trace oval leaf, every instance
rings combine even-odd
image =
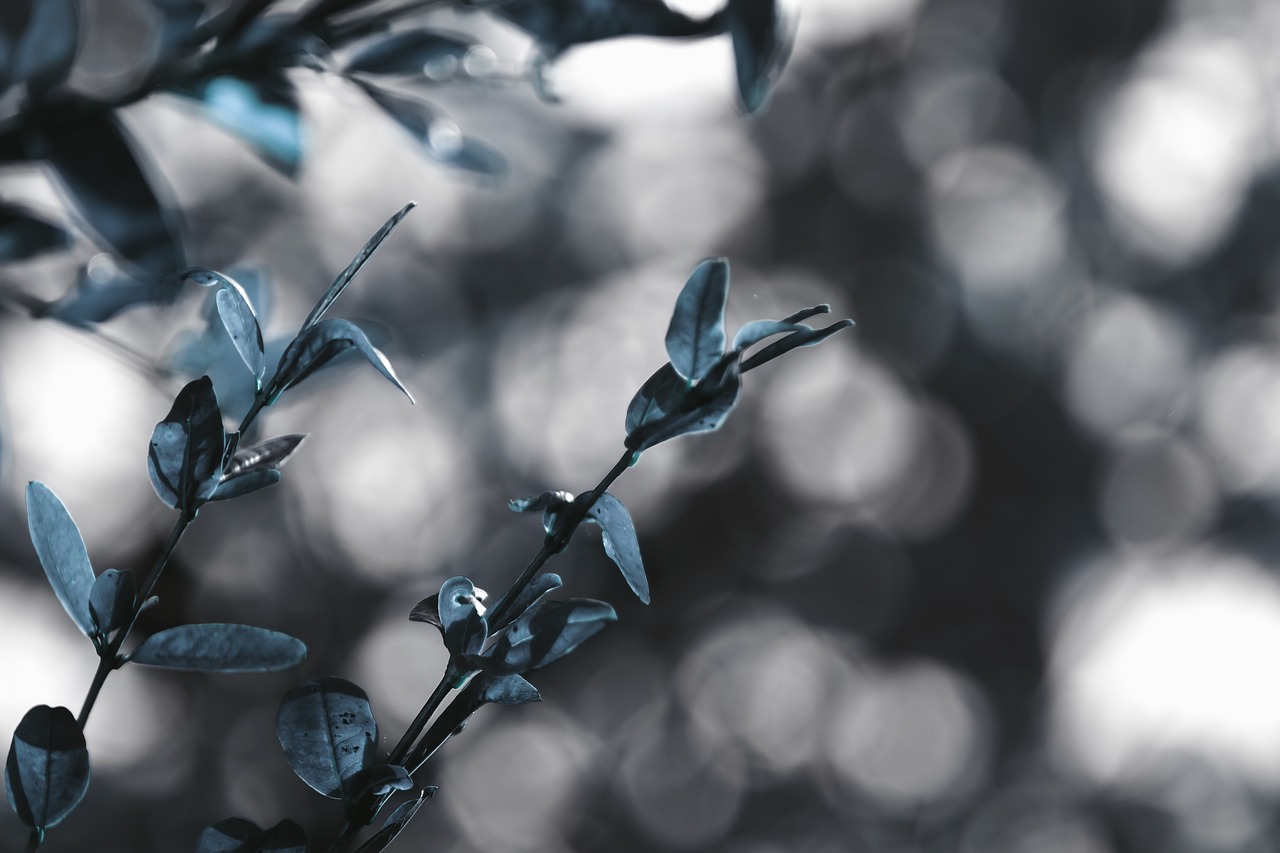
[[[188,383],[179,393],[169,413],[154,429],[148,456],[150,478],[157,495],[170,507],[191,515],[213,495],[221,478],[225,441],[221,415],[212,382],[205,376]]]
[[[457,576],[446,580],[442,585],[437,601],[445,645],[452,655],[466,655],[479,653],[488,635],[486,623],[481,611],[478,607],[477,592],[472,582],[468,578]]]
[[[275,671],[295,666],[305,659],[307,647],[300,641],[282,633],[245,625],[212,623],[185,625],[161,631],[147,638],[129,657],[130,662],[163,668],[227,673]]]
[[[378,740],[378,730],[367,696],[357,685],[336,677],[325,678],[303,682],[284,695],[277,717],[277,735],[292,769],[308,785],[326,797],[341,798],[344,780],[373,764]]]
[[[644,421],[628,434],[625,440],[625,447],[638,452],[677,436],[713,431],[719,428],[735,406],[741,390],[741,379],[737,353],[730,351],[708,377],[679,398],[675,403],[675,408],[656,417],[652,415],[659,409],[649,407]]]
[[[236,350],[249,369],[255,381],[259,386],[265,372],[264,341],[256,316],[243,290],[237,285],[219,290],[216,295],[216,303],[219,316]]]
[[[279,470],[261,470],[226,478],[221,481],[211,497],[210,501],[218,501],[229,500],[244,496],[276,484],[283,478]]]
[[[361,352],[376,369],[413,402],[413,398],[400,381],[386,357],[370,343],[362,330],[348,320],[330,319],[305,327],[289,345],[282,356],[271,384],[270,402],[274,402],[285,390],[296,385],[339,355],[354,348]]]
[[[238,450],[232,457],[227,467],[226,477],[237,477],[248,473],[277,469],[283,465],[301,445],[307,436],[303,434],[292,434],[272,438],[247,448]]]
[[[465,36],[433,30],[414,30],[376,37],[355,51],[346,64],[345,71],[378,74],[422,74],[427,66],[437,66],[449,61],[460,62],[475,45],[475,41]]]
[[[679,295],[666,336],[666,348],[672,365],[681,376],[695,382],[703,378],[724,354],[726,338],[724,327],[724,315],[729,285],[729,264],[724,258],[704,261],[697,266]]]
[[[543,603],[529,610],[513,623],[488,652],[467,662],[492,674],[521,674],[546,665],[566,655],[617,618],[613,608],[606,603],[588,599],[572,599],[564,602],[555,601]]]
[[[725,13],[733,44],[739,94],[743,105],[748,112],[755,112],[764,105],[790,54],[795,33],[797,5],[787,0],[729,0]]]
[[[87,636],[93,636],[94,625],[89,608],[89,600],[95,579],[85,546],[78,529],[65,507],[53,492],[37,480],[29,483],[26,492],[26,503],[29,532],[39,560],[56,595],[66,611]]]
[[[355,851],[355,853],[379,853],[387,847],[404,828],[416,814],[425,800],[431,798],[437,790],[435,787],[428,787],[420,791],[416,799],[403,803],[392,812],[380,829]]]
[[[106,637],[125,625],[133,611],[136,593],[136,580],[131,572],[107,569],[95,581],[91,590],[89,602],[90,612],[96,627]]]
[[[72,812],[84,796],[89,783],[89,757],[84,737],[71,712],[63,707],[53,708],[40,704],[26,713],[14,733],[5,769],[5,783],[10,804],[21,821],[29,827],[43,829],[54,826]]]
[[[649,584],[644,569],[632,520],[627,510],[620,500],[608,493],[603,493],[588,511],[588,519],[601,527],[603,544],[606,553],[617,565],[630,588],[643,603],[650,604]]]
[[[669,361],[648,378],[629,403],[625,421],[625,429],[629,435],[644,425],[659,420],[682,407],[690,390],[689,384],[676,370]]]

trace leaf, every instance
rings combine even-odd
[[[235,477],[254,472],[278,469],[293,455],[307,437],[307,434],[290,434],[269,439],[247,448],[238,450],[232,457],[225,473],[226,478]]]
[[[746,112],[754,112],[762,107],[789,57],[794,39],[797,18],[795,6],[787,0],[729,0],[725,14],[733,43],[739,95]]]
[[[263,489],[276,484],[282,479],[282,473],[277,470],[269,469],[249,472],[232,477],[224,477],[218,485],[209,500],[214,501],[221,501],[234,499]]]
[[[306,658],[306,646],[300,641],[285,634],[257,627],[233,624],[211,623],[185,625],[160,631],[144,640],[129,657],[129,662],[162,668],[211,672],[235,673],[276,671],[296,666]]]
[[[428,729],[413,750],[406,762],[413,772],[424,763],[451,737],[460,732],[472,714],[485,704],[517,705],[541,701],[541,697],[536,688],[521,676],[515,674],[499,675],[481,671],[468,683],[455,700],[446,707]]]
[[[183,253],[177,227],[170,219],[173,206],[164,206],[158,196],[159,178],[145,174],[130,138],[108,109],[61,109],[55,123],[48,123],[31,135],[32,155],[48,160],[86,224],[119,254],[155,280],[182,264]]]
[[[346,73],[397,74],[422,74],[427,65],[439,66],[447,62],[460,62],[477,43],[465,35],[423,29],[396,33],[389,36],[380,36],[370,40],[354,52],[343,68]]]
[[[588,511],[589,520],[600,525],[605,552],[617,565],[630,588],[643,603],[650,604],[649,584],[644,569],[633,523],[627,510],[620,500],[606,492],[600,496]]]
[[[573,503],[574,497],[571,493],[564,491],[546,491],[535,497],[508,500],[508,505],[511,510],[522,513],[543,510],[542,522],[544,530],[549,536],[553,533],[557,525],[560,513]]]
[[[458,576],[447,579],[442,585],[437,601],[445,645],[452,655],[465,655],[476,654],[481,650],[488,635],[487,626],[477,599],[477,592],[472,582],[464,577]]]
[[[741,371],[744,372],[760,366],[797,347],[816,345],[842,329],[852,327],[855,323],[849,319],[844,319],[822,329],[813,329],[805,328],[790,335],[763,348],[742,362]]]
[[[57,597],[67,612],[87,636],[93,636],[94,624],[89,608],[90,595],[96,579],[81,535],[71,516],[57,496],[42,483],[33,480],[26,489],[26,504],[29,532],[39,560]]]
[[[702,261],[695,269],[679,295],[666,336],[666,348],[673,366],[680,375],[694,382],[704,377],[725,352],[724,315],[729,285],[729,267],[727,261],[722,259]]]
[[[425,801],[433,796],[437,789],[433,787],[427,787],[420,791],[416,799],[403,803],[394,810],[380,829],[355,851],[355,853],[379,853],[387,847],[405,827],[415,815]]]
[[[30,96],[38,96],[64,81],[74,64],[79,40],[79,18],[77,0],[38,0],[30,3],[32,15],[14,56],[14,82],[26,82]]]
[[[813,316],[830,313],[831,309],[830,305],[824,303],[814,306],[805,308],[783,318],[780,322],[787,323],[798,323]]]
[[[95,627],[105,637],[124,626],[132,614],[136,596],[136,580],[131,572],[107,568],[95,581],[91,589],[89,600],[90,613]]]
[[[265,370],[264,344],[262,334],[255,314],[244,291],[237,285],[220,289],[216,295],[217,309],[222,322],[234,346],[253,376],[256,385],[260,386]]]
[[[381,797],[390,795],[395,790],[410,790],[415,784],[404,767],[388,764],[377,764],[371,767],[358,771],[350,776],[344,783],[345,798],[348,803],[356,803],[366,796]]]
[[[496,635],[524,613],[536,602],[548,593],[562,586],[563,581],[559,575],[554,573],[541,573],[533,578],[531,582],[524,587],[515,599],[503,618],[498,622],[490,625],[491,634]],[[491,611],[500,612],[504,606],[500,600],[492,606]]]
[[[439,600],[439,594],[437,593],[420,600],[410,612],[409,617],[410,621],[424,622],[440,629],[443,635],[443,624],[440,618],[438,606]]]
[[[311,311],[302,325],[299,335],[318,323],[322,317],[347,287],[364,264],[410,211],[416,206],[416,202],[409,202],[388,220],[383,225],[366,243],[349,264],[332,283]]]
[[[679,374],[671,363],[667,362],[646,380],[629,403],[625,421],[625,428],[628,434],[635,432],[640,426],[659,420],[683,406],[690,391],[689,383]]]
[[[166,59],[198,44],[203,40],[198,24],[205,11],[205,4],[200,0],[151,0],[152,5],[160,12],[162,19],[160,23],[158,37],[159,58]]]
[[[35,216],[22,208],[0,202],[0,263],[26,260],[46,252],[67,247],[70,243],[70,235],[62,228]]]
[[[617,618],[613,608],[606,603],[588,599],[571,599],[565,602],[555,601],[542,603],[519,617],[485,654],[468,660],[470,664],[492,674],[522,674],[546,665],[566,655]]]
[[[205,376],[188,383],[179,393],[168,415],[154,428],[148,456],[150,478],[156,493],[166,505],[192,516],[203,503],[211,498],[221,479],[225,441],[221,415],[211,381]]]
[[[739,352],[770,336],[797,331],[807,328],[794,323],[770,320],[757,320],[748,323],[741,328],[734,337],[732,344],[732,349]]]
[[[344,780],[373,764],[378,740],[378,730],[367,696],[357,685],[336,677],[326,677],[304,682],[285,693],[277,717],[277,735],[293,771],[311,787],[326,797],[341,798]]]
[[[75,809],[85,794],[89,783],[89,757],[84,737],[71,712],[64,707],[52,708],[46,705],[39,705],[27,711],[14,733],[5,768],[5,783],[11,807],[26,826],[43,830],[57,824]]]
[[[223,820],[205,829],[198,838],[194,853],[307,853],[307,839],[304,831],[296,822],[283,820],[265,832],[252,822],[244,818],[232,817]]]
[[[300,167],[306,146],[305,128],[288,80],[282,76],[247,77],[223,75],[202,82],[199,86],[176,90],[178,94],[194,102],[199,106],[202,117],[248,144],[266,163],[287,176],[294,177]]]
[[[339,355],[351,349],[358,349],[375,368],[413,402],[413,398],[401,382],[386,357],[370,343],[362,330],[349,320],[329,319],[305,326],[284,351],[270,385],[269,402],[273,403],[286,390],[296,385]]]
[[[440,163],[490,178],[502,178],[509,170],[506,159],[498,152],[481,142],[463,135],[455,122],[431,103],[421,98],[395,93],[366,83],[361,86],[378,105],[420,144],[424,153]]]
[[[692,37],[709,35],[723,30],[722,15],[718,14],[702,20],[693,19],[661,2],[650,0],[614,0],[592,5],[585,9],[580,3],[506,2],[493,3],[489,8],[534,36],[548,55],[555,56],[573,45],[624,36]]]
[[[736,403],[741,391],[741,379],[737,352],[729,352],[705,379],[676,400],[665,399],[663,388],[656,389],[650,405],[638,405],[634,399],[628,413],[630,422],[633,408],[645,410],[644,419],[626,435],[625,447],[640,452],[661,442],[682,435],[713,431],[720,427]],[[669,411],[656,410],[653,404],[658,398],[674,407]],[[646,384],[658,380],[664,382],[670,380],[660,379],[661,369]],[[638,398],[646,392],[643,386]]]
[[[104,281],[100,281],[101,274],[92,271],[89,266],[81,270],[75,286],[69,293],[40,312],[38,316],[48,316],[73,326],[88,328],[93,324],[107,320],[126,309],[141,304],[172,304],[178,293],[167,280],[150,277],[144,280],[136,280],[118,271],[108,272]]]

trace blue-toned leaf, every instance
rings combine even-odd
[[[541,603],[518,618],[485,654],[468,660],[470,664],[493,674],[521,674],[546,665],[566,655],[617,618],[613,608],[606,603],[588,599],[571,599],[565,602],[555,601]]]
[[[816,345],[842,329],[852,327],[855,323],[849,319],[844,319],[822,329],[812,329],[806,328],[788,335],[780,340],[770,344],[743,361],[741,365],[742,372],[753,369],[797,347]]]
[[[389,91],[367,83],[361,85],[374,101],[421,145],[424,153],[440,163],[491,178],[502,178],[509,170],[506,159],[499,153],[485,144],[463,135],[457,124],[432,103],[421,98]]]
[[[205,11],[205,3],[200,0],[151,0],[152,4],[162,16],[158,33],[158,54],[163,59],[195,46],[202,41],[201,33],[197,26]]]
[[[235,477],[254,472],[277,469],[285,463],[307,438],[306,434],[290,434],[269,439],[247,448],[237,450],[226,467],[226,477]]]
[[[539,495],[526,498],[509,499],[508,506],[513,512],[524,513],[542,511],[549,509],[559,509],[573,502],[575,496],[567,491],[557,490],[548,490]]]
[[[489,626],[491,633],[495,635],[501,631],[522,615],[534,604],[548,593],[562,586],[563,581],[559,575],[554,573],[543,573],[534,577],[519,593],[501,620]],[[490,607],[495,613],[504,607],[501,600]]]
[[[296,385],[346,351],[355,349],[362,353],[376,369],[412,401],[413,397],[400,381],[386,357],[370,343],[362,330],[350,321],[330,318],[305,327],[284,351],[270,385],[271,393],[268,399],[272,403],[286,390]]]
[[[739,94],[744,108],[749,112],[754,112],[762,107],[789,57],[795,33],[796,11],[795,5],[787,0],[729,0],[725,13],[733,44]]]
[[[683,407],[691,389],[688,383],[676,370],[669,361],[648,378],[629,403],[625,421],[625,429],[629,435],[642,426],[661,419]]]
[[[74,64],[79,40],[79,18],[77,0],[35,0],[30,2],[31,14],[26,30],[16,49],[13,66],[15,82],[25,82],[31,95],[39,95],[49,90],[64,80]]]
[[[397,790],[410,790],[414,784],[407,771],[401,766],[386,764],[377,764],[352,774],[344,783],[345,798],[348,803],[358,803],[365,795],[379,797],[386,796]]]
[[[710,374],[676,401],[673,409],[656,414],[653,406],[641,406],[647,413],[641,423],[629,432],[625,440],[625,447],[638,452],[677,436],[713,431],[719,428],[735,406],[741,390],[740,370],[737,352],[730,352],[713,368]],[[662,370],[649,380],[659,379]],[[634,400],[631,407],[638,408]]]
[[[161,183],[156,175],[146,175],[140,155],[110,110],[93,109],[77,110],[68,109],[58,112],[57,122],[46,124],[30,136],[33,156],[48,160],[84,221],[119,255],[140,269],[152,284],[168,272],[182,265],[183,253],[178,230],[171,217],[177,215],[174,206],[160,201]]]
[[[378,729],[366,693],[354,683],[335,677],[326,677],[304,682],[285,693],[277,717],[277,735],[292,769],[308,785],[326,797],[341,799],[344,780],[373,764],[378,740]]]
[[[465,577],[457,576],[448,579],[442,584],[437,601],[445,645],[452,655],[467,655],[479,653],[488,635],[486,622],[478,605],[477,591],[471,581]]]
[[[161,631],[147,638],[129,657],[130,662],[162,668],[229,673],[275,671],[296,666],[306,658],[306,647],[301,641],[282,633],[246,625],[211,623],[185,625]]]
[[[191,514],[212,497],[221,479],[225,441],[221,415],[211,381],[205,376],[188,383],[179,393],[168,415],[154,428],[148,456],[150,479],[157,494],[169,507]]]
[[[68,294],[39,312],[39,316],[48,316],[73,326],[84,328],[109,319],[124,310],[141,304],[173,304],[179,292],[170,281],[150,277],[140,280],[118,272],[102,281],[86,267],[81,270],[75,286]]]
[[[410,621],[422,622],[433,625],[441,630],[442,634],[444,629],[439,613],[439,594],[437,593],[420,600],[411,610],[409,616]]]
[[[233,476],[224,476],[209,499],[213,501],[231,500],[263,489],[276,484],[283,478],[280,471],[272,469],[266,469]]]
[[[666,336],[666,348],[672,365],[680,375],[694,382],[703,378],[724,354],[725,344],[724,315],[729,286],[729,264],[722,258],[702,261],[695,269],[679,295]]]
[[[406,764],[413,772],[432,756],[444,742],[461,731],[472,714],[485,704],[517,705],[541,701],[541,697],[535,687],[519,675],[513,674],[501,675],[480,671],[434,721],[411,752]]]
[[[243,290],[238,285],[220,289],[216,295],[217,309],[222,322],[234,346],[259,386],[265,371],[264,341],[256,316]]]
[[[831,305],[825,303],[814,306],[805,308],[783,318],[780,322],[787,323],[798,323],[811,317],[818,315],[831,313]]]
[[[304,831],[296,822],[285,820],[264,831],[248,819],[233,817],[221,821],[205,829],[196,841],[195,853],[307,853],[307,839]]]
[[[416,206],[416,202],[409,202],[388,220],[383,225],[365,244],[345,269],[335,279],[313,308],[302,325],[301,331],[305,331],[319,322],[323,316],[346,288],[364,264],[410,211]]]
[[[0,263],[26,260],[49,251],[65,248],[70,244],[70,235],[62,228],[35,216],[24,209],[0,202]]]
[[[26,504],[29,532],[39,560],[57,597],[67,612],[87,636],[93,636],[94,625],[89,608],[90,595],[95,582],[95,576],[81,534],[65,507],[53,492],[40,482],[32,481],[26,489]]]
[[[603,493],[588,511],[588,519],[601,527],[603,544],[606,553],[617,565],[630,588],[643,603],[650,604],[649,585],[642,561],[633,523],[627,510],[620,500],[608,493]]]
[[[784,321],[764,320],[756,320],[748,323],[741,328],[735,336],[732,343],[732,349],[738,351],[743,350],[769,337],[801,330],[806,327]]]
[[[14,733],[5,768],[5,783],[10,804],[21,821],[29,827],[43,829],[56,825],[75,809],[85,794],[89,781],[89,757],[84,737],[71,712],[67,708],[38,705],[26,713]]]
[[[425,800],[431,798],[437,790],[435,787],[427,787],[420,791],[415,799],[404,803],[397,807],[386,820],[381,828],[358,848],[354,853],[379,853],[387,847],[414,817]]]
[[[199,104],[201,114],[205,119],[245,142],[272,167],[290,177],[295,176],[303,158],[306,145],[305,128],[287,79],[280,77],[243,78],[238,76],[224,75],[207,80],[198,87],[177,91]]]
[[[95,626],[104,637],[125,626],[132,613],[136,594],[136,580],[131,572],[108,569],[97,577],[90,592],[89,605],[90,613]]]
[[[475,40],[464,35],[424,29],[400,32],[387,36],[378,35],[354,51],[344,68],[347,73],[398,74],[422,74],[428,66],[439,66],[444,63],[459,63],[476,44]]]
[[[589,10],[578,3],[550,3],[539,0],[502,0],[489,6],[493,11],[533,35],[547,54],[554,57],[573,45],[626,36],[692,37],[703,36],[723,31],[723,17],[720,13],[703,20],[694,19],[662,3],[651,0],[608,0],[592,5]]]

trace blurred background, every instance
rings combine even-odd
[[[94,779],[82,808],[49,836],[48,852],[189,850],[203,826],[237,813],[266,826],[290,817],[320,844],[338,828],[338,809],[294,778],[274,737],[278,697],[298,680],[336,673],[364,686],[392,743],[433,687],[446,658],[434,628],[406,620],[410,607],[456,573],[499,593],[540,546],[537,520],[508,513],[506,499],[553,489],[587,491],[619,455],[627,400],[664,358],[663,337],[674,298],[698,260],[725,255],[733,266],[729,327],[825,301],[859,327],[749,374],[741,404],[722,431],[654,447],[613,489],[631,508],[654,592],[648,609],[633,599],[589,529],[553,565],[572,594],[611,600],[621,620],[572,656],[534,675],[542,705],[484,709],[434,762],[430,780],[442,788],[394,848],[454,853],[701,851],[720,853],[1269,853],[1280,850],[1280,343],[1280,4],[1258,0],[802,0],[794,55],[761,115],[737,111],[729,41],[618,40],[571,49],[548,72],[561,104],[542,103],[526,86],[454,81],[429,92],[459,123],[509,159],[507,178],[490,181],[425,163],[406,134],[339,80],[298,72],[307,156],[292,182],[164,96],[126,108],[123,118],[172,192],[190,262],[223,270],[253,264],[266,331],[287,335],[368,236],[408,199],[419,203],[334,310],[371,328],[418,402],[413,406],[363,364],[314,379],[264,416],[263,434],[310,433],[278,487],[202,511],[163,580],[147,631],[194,620],[246,622],[296,634],[311,650],[300,671],[220,678],[127,667],[109,680],[87,731]],[[152,367],[71,326],[0,311],[0,732],[37,702],[79,708],[96,660],[47,587],[26,532],[22,489],[36,478],[58,493],[80,525],[96,567],[147,570],[173,522],[146,480],[145,444],[185,378],[170,375],[204,322],[196,289],[171,308],[139,307],[102,325]],[[134,0],[99,0],[71,82],[83,88],[123,86],[136,75],[156,19]],[[54,299],[101,250],[85,239],[67,252],[4,268],[4,290]],[[499,64],[526,60],[529,38],[495,19],[442,10],[428,20],[481,35]],[[0,196],[66,218],[48,176],[37,164],[4,172]],[[16,849],[26,834],[5,809],[0,846]],[[705,16],[717,0],[684,0],[681,9]]]

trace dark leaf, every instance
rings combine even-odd
[[[449,738],[460,731],[472,714],[486,703],[517,705],[541,701],[541,697],[535,687],[519,675],[497,675],[482,671],[478,673],[430,726],[412,752],[407,762],[412,771],[421,766]]]
[[[40,315],[52,317],[70,325],[84,328],[109,319],[125,309],[142,304],[171,304],[176,298],[177,292],[168,281],[149,277],[143,280],[135,279],[118,272],[110,275],[103,281],[86,267],[81,272],[73,290],[53,304],[46,307]]]
[[[526,498],[512,499],[508,501],[509,509],[515,512],[522,513],[541,511],[548,509],[561,509],[574,501],[574,495],[566,491],[557,490],[553,491],[544,491],[539,495]]]
[[[182,95],[196,102],[205,119],[245,142],[271,166],[287,176],[295,176],[303,158],[305,143],[305,130],[296,101],[284,78],[247,78],[225,75],[206,80],[200,86],[177,91]]]
[[[243,818],[234,817],[226,819],[206,828],[198,838],[195,853],[307,853],[307,842],[305,833],[296,822],[284,820],[264,832],[255,824]]]
[[[688,381],[681,376],[669,361],[648,378],[629,403],[625,421],[625,428],[628,434],[633,433],[642,426],[659,420],[678,410],[685,405],[691,390]]]
[[[495,635],[505,628],[522,615],[536,602],[548,593],[562,586],[562,578],[556,573],[542,573],[533,578],[524,588],[515,599],[502,620],[490,626],[491,633]],[[497,611],[502,608],[502,602],[498,601],[490,610]]]
[[[364,84],[363,88],[378,105],[410,134],[428,156],[443,164],[492,178],[500,178],[510,171],[505,158],[485,144],[464,136],[454,121],[444,114],[433,104],[423,99],[389,91],[370,84]]]
[[[798,323],[811,317],[818,315],[830,313],[831,309],[830,305],[826,304],[821,304],[814,306],[805,308],[783,318],[780,322],[787,323]]]
[[[87,636],[93,636],[94,626],[89,607],[90,594],[95,582],[95,576],[80,532],[65,507],[53,492],[40,482],[32,481],[26,489],[26,504],[29,532],[39,560],[57,597],[67,612]]]
[[[184,625],[161,631],[147,638],[129,657],[130,662],[162,668],[229,673],[276,671],[296,666],[306,658],[306,646],[300,641],[282,633],[246,625],[212,623]]]
[[[442,634],[444,629],[440,618],[438,606],[439,600],[439,594],[434,594],[419,601],[410,612],[409,620],[421,622],[433,625],[441,630]]]
[[[364,264],[410,211],[416,206],[416,202],[409,202],[388,220],[384,224],[366,243],[349,264],[331,284],[319,301],[315,305],[302,325],[299,335],[319,322],[323,316],[342,293]]]
[[[85,794],[89,781],[89,757],[84,737],[71,712],[63,707],[53,708],[40,704],[26,713],[14,733],[5,769],[5,783],[11,807],[26,826],[43,829],[56,825],[75,809]]]
[[[801,346],[811,346],[819,343],[842,329],[854,326],[853,320],[844,319],[822,329],[804,329],[793,333],[763,348],[742,362],[741,371],[745,372],[761,365],[791,350]]]
[[[706,378],[683,395],[672,410],[653,418],[651,409],[645,420],[626,436],[625,447],[638,452],[677,436],[713,431],[719,428],[736,404],[741,390],[741,380],[737,353],[729,352]],[[659,377],[660,371],[650,381]],[[634,399],[631,407],[637,407]]]
[[[666,336],[666,347],[672,365],[680,375],[694,382],[702,379],[724,354],[726,336],[724,328],[724,315],[729,286],[729,264],[722,258],[701,262],[695,269],[678,297]]]
[[[216,295],[217,309],[222,322],[236,350],[251,372],[256,384],[260,386],[265,370],[264,341],[256,316],[243,290],[238,285],[220,289]]]
[[[377,764],[371,767],[357,771],[344,781],[345,801],[355,804],[366,796],[380,797],[389,795],[395,790],[410,790],[415,785],[404,767],[387,764]]]
[[[233,477],[227,476],[222,479],[209,500],[218,501],[234,499],[260,490],[276,484],[283,478],[280,471],[272,469],[247,472]]]
[[[354,348],[364,355],[373,366],[413,402],[413,398],[400,381],[386,357],[370,343],[362,330],[349,320],[329,319],[305,326],[285,350],[270,384],[271,392],[268,398],[273,403],[286,390],[296,385],[337,356]]]
[[[588,518],[602,527],[602,539],[606,554],[617,564],[630,588],[643,603],[650,604],[649,584],[644,569],[632,520],[627,510],[620,500],[608,493],[603,493],[588,511]]]
[[[765,320],[757,320],[748,323],[741,328],[734,337],[732,344],[732,349],[739,352],[771,336],[802,330],[806,328],[797,324],[783,321]]]
[[[587,10],[579,3],[549,3],[544,0],[499,0],[488,6],[496,13],[533,35],[548,54],[554,56],[574,45],[618,37],[644,35],[666,37],[684,37],[703,36],[723,31],[722,14],[702,20],[693,19],[661,2],[650,0],[617,0],[604,4],[594,4]]]
[[[155,280],[182,264],[183,253],[177,227],[170,220],[172,205],[166,207],[156,194],[160,184],[155,176],[147,177],[126,133],[108,109],[66,110],[58,115],[59,123],[47,125],[32,135],[33,155],[49,160],[84,221],[113,249]]]
[[[238,450],[231,459],[225,473],[228,478],[259,471],[279,469],[300,446],[306,438],[306,434],[290,434],[269,439],[248,448]]]
[[[587,599],[571,599],[564,602],[554,601],[541,603],[517,618],[486,654],[467,660],[470,664],[492,674],[521,674],[546,665],[566,655],[617,618],[613,608],[606,603]]]
[[[136,594],[136,580],[131,572],[107,569],[97,578],[92,587],[89,600],[90,613],[96,627],[104,636],[108,636],[113,632],[125,625],[132,613]]]
[[[459,63],[477,42],[467,36],[433,30],[415,30],[375,37],[353,52],[344,69],[347,73],[362,72],[376,74],[422,74],[428,66],[437,66],[448,62]]]
[[[355,853],[379,853],[387,847],[405,827],[416,814],[425,800],[433,796],[437,789],[433,787],[428,787],[420,791],[416,799],[403,803],[392,812],[380,829],[355,851]]]
[[[164,503],[185,513],[192,514],[213,495],[221,479],[225,441],[221,415],[211,381],[205,376],[188,383],[179,393],[168,415],[154,429],[148,456],[149,473],[154,489]]]
[[[305,832],[301,826],[293,821],[285,819],[265,831],[261,844],[263,853],[307,853],[307,840]]]
[[[65,248],[70,242],[70,235],[60,227],[37,217],[18,207],[0,203],[0,263],[26,260],[48,251]]]
[[[477,591],[469,579],[460,576],[447,579],[442,585],[437,601],[445,645],[452,655],[465,655],[476,654],[481,650],[488,635],[486,622],[478,606]]]
[[[74,64],[79,38],[79,18],[77,0],[38,0],[30,3],[32,13],[26,31],[18,45],[14,59],[14,82],[26,82],[30,94],[39,95],[51,89],[65,79]]]
[[[763,105],[789,57],[795,33],[795,13],[793,4],[785,0],[729,0],[725,13],[733,44],[739,93],[743,105],[748,112],[755,112]]]
[[[162,16],[158,36],[160,58],[167,58],[194,46],[202,40],[197,26],[205,11],[205,3],[200,0],[150,0]]]
[[[336,677],[327,677],[301,683],[284,695],[277,717],[277,735],[291,766],[299,777],[311,787],[326,797],[341,798],[344,780],[373,764],[378,740],[378,730],[367,696],[357,685]]]

